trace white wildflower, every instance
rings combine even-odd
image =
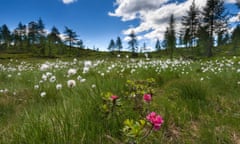
[[[92,66],[92,62],[90,61],[84,61],[84,67],[91,67]]]
[[[82,83],[86,81],[86,79],[81,79],[80,82]]]
[[[76,85],[76,81],[74,80],[68,80],[67,83],[68,87],[71,88],[75,87]]]
[[[40,95],[41,97],[45,97],[46,96],[46,92],[41,92]]]
[[[77,78],[78,81],[79,79],[79,81],[83,78],[79,75]]]
[[[56,87],[57,91],[58,90],[62,89],[62,84],[57,84]]]
[[[42,76],[42,80],[46,81],[47,79],[47,75],[43,74]]]
[[[56,76],[51,76],[49,80],[51,83],[55,82],[56,80]]]
[[[95,84],[91,84],[93,85],[90,87],[95,88],[96,88],[96,85]]]
[[[51,67],[47,64],[42,64],[40,68],[40,71],[45,71]]]
[[[87,73],[89,71],[89,67],[84,67],[83,70],[83,74]]]
[[[104,73],[101,73],[101,76],[104,76]]]
[[[68,74],[69,76],[74,75],[77,73],[77,70],[72,68],[68,70]]]
[[[35,85],[34,88],[35,89],[39,89],[39,85]]]

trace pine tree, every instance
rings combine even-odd
[[[0,42],[4,44],[5,48],[9,48],[11,41],[11,37],[12,39],[11,34],[11,33],[7,25],[5,23],[4,25],[2,25],[1,29],[0,27],[1,41]]]
[[[132,31],[129,35],[130,41],[129,39],[128,45],[129,43],[129,47],[132,53],[132,56],[136,56],[137,48],[138,50],[137,44],[138,46],[137,37],[138,36],[136,36],[134,31]]]
[[[161,49],[161,47],[159,39],[157,39],[155,46],[156,51],[160,51]]]
[[[116,47],[119,52],[120,52],[123,47],[122,44],[121,38],[119,37],[117,37],[116,43]]]
[[[182,36],[183,34],[183,40],[184,44],[188,47],[189,46],[192,50],[193,52],[193,48],[196,44],[196,38],[199,27],[199,18],[200,12],[198,8],[197,8],[195,4],[195,0],[193,0],[192,5],[191,5],[189,10],[187,11],[187,15],[182,17],[182,24],[184,28],[183,29]]]
[[[240,47],[240,40],[239,42],[240,38],[240,24],[238,24],[238,25],[234,30],[232,34],[232,37],[231,37],[233,45],[233,52],[236,54],[237,51],[240,51],[238,50]]]
[[[77,36],[76,32],[75,32],[71,29],[70,29],[67,27],[65,27],[65,32],[64,30],[65,36],[65,42],[69,44],[69,48],[71,52],[71,50],[74,42],[75,41],[77,40]]]
[[[165,33],[166,47],[167,51],[170,56],[171,60],[173,57],[174,50],[176,46],[176,42],[175,29],[175,21],[174,16],[175,15],[171,14],[169,24],[169,28],[168,26]]]
[[[45,27],[43,22],[41,18],[39,18],[37,25],[37,39],[39,40],[37,40],[40,45],[40,54],[45,55],[45,50],[46,52],[45,46],[46,48],[45,44],[45,40],[46,42],[45,37],[46,39],[45,34],[45,30],[44,32]]]
[[[222,0],[208,0],[205,7],[203,9],[203,13],[202,11],[203,17],[203,27],[205,27],[207,32],[208,32],[209,38],[207,44],[208,44],[207,49],[207,56],[209,57],[213,56],[213,51],[212,51],[214,44],[214,36],[217,35],[227,27],[226,22],[224,16],[224,12],[225,10],[224,5],[224,1]]]
[[[108,48],[109,51],[113,52],[116,46],[114,40],[112,39],[111,38]]]
[[[53,26],[50,33],[49,33],[47,37],[49,45],[48,56],[51,56],[52,54],[52,46],[59,44],[61,44],[60,32],[58,30],[55,26]],[[59,53],[60,55],[60,51],[59,49]]]
[[[20,21],[18,25],[18,26],[14,31],[13,33],[14,37],[14,42],[15,46],[16,46],[20,49],[22,50],[23,48],[23,44],[24,42],[27,38],[27,34],[26,25],[23,25]]]

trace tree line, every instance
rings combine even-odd
[[[0,28],[0,52],[3,51],[10,51],[21,53],[32,53],[39,56],[48,56],[50,57],[58,55],[70,55],[75,54],[80,55],[79,53],[79,49],[83,49],[84,47],[83,42],[74,31],[66,26],[62,36],[58,29],[54,26],[52,27],[51,32],[47,33],[45,26],[41,18],[36,22],[34,21],[29,22],[28,25],[23,24],[19,22],[18,26],[11,32],[6,24],[2,25]]]
[[[222,48],[227,47],[231,47],[229,51],[233,54],[240,54],[240,26],[239,22],[230,35],[228,30],[229,25],[228,20],[230,19],[230,15],[225,9],[223,0],[207,0],[206,5],[200,10],[196,5],[194,0],[193,1],[190,7],[187,11],[185,16],[182,17],[181,23],[182,27],[180,32],[176,32],[175,28],[176,23],[173,13],[170,17],[168,26],[165,31],[164,38],[161,42],[158,38],[155,45],[156,51],[166,51],[166,54],[172,58],[177,46],[178,47],[185,48],[189,54],[187,55],[198,56],[203,56],[212,57],[214,53],[222,52]],[[128,41],[130,51],[134,54],[138,49],[138,44],[136,35],[133,30],[129,35],[130,40]],[[109,46],[110,51],[114,46],[114,42],[115,41],[111,40]],[[236,4],[240,10],[240,3],[239,0]],[[146,47],[145,42],[142,47]]]

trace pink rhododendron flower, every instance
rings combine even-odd
[[[113,100],[113,101],[119,98],[117,97],[119,96],[113,95],[111,96],[111,100]]]
[[[152,98],[151,94],[144,94],[143,97],[144,101],[149,102],[153,99]]]
[[[155,112],[152,112],[146,116],[147,120],[152,124],[155,130],[161,129],[160,128],[164,121],[162,117],[161,116],[156,114]]]

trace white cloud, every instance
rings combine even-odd
[[[231,23],[235,23],[240,21],[240,12],[237,12],[239,13],[235,16],[231,18],[230,18],[229,22]]]
[[[235,3],[240,0],[225,0],[226,3]]]
[[[123,34],[128,35],[132,30],[138,35],[142,36],[142,39],[153,40],[158,38],[163,40],[163,36],[167,26],[168,26],[169,20],[171,14],[175,14],[174,15],[176,21],[176,25],[175,28],[177,32],[181,29],[181,20],[182,16],[186,15],[186,11],[189,10],[191,4],[192,4],[193,0],[187,0],[181,3],[171,3],[169,2],[173,0],[116,0],[115,4],[116,8],[114,12],[109,12],[110,17],[111,16],[120,17],[122,21],[129,21],[137,19],[141,21],[140,22],[139,25],[123,30]],[[201,9],[205,5],[207,0],[195,0],[195,5],[199,8]],[[235,0],[227,0],[224,2],[229,3],[233,3],[237,1]],[[126,41],[129,38],[125,38]]]
[[[77,1],[78,0],[63,0],[61,1],[65,4],[69,4]]]

